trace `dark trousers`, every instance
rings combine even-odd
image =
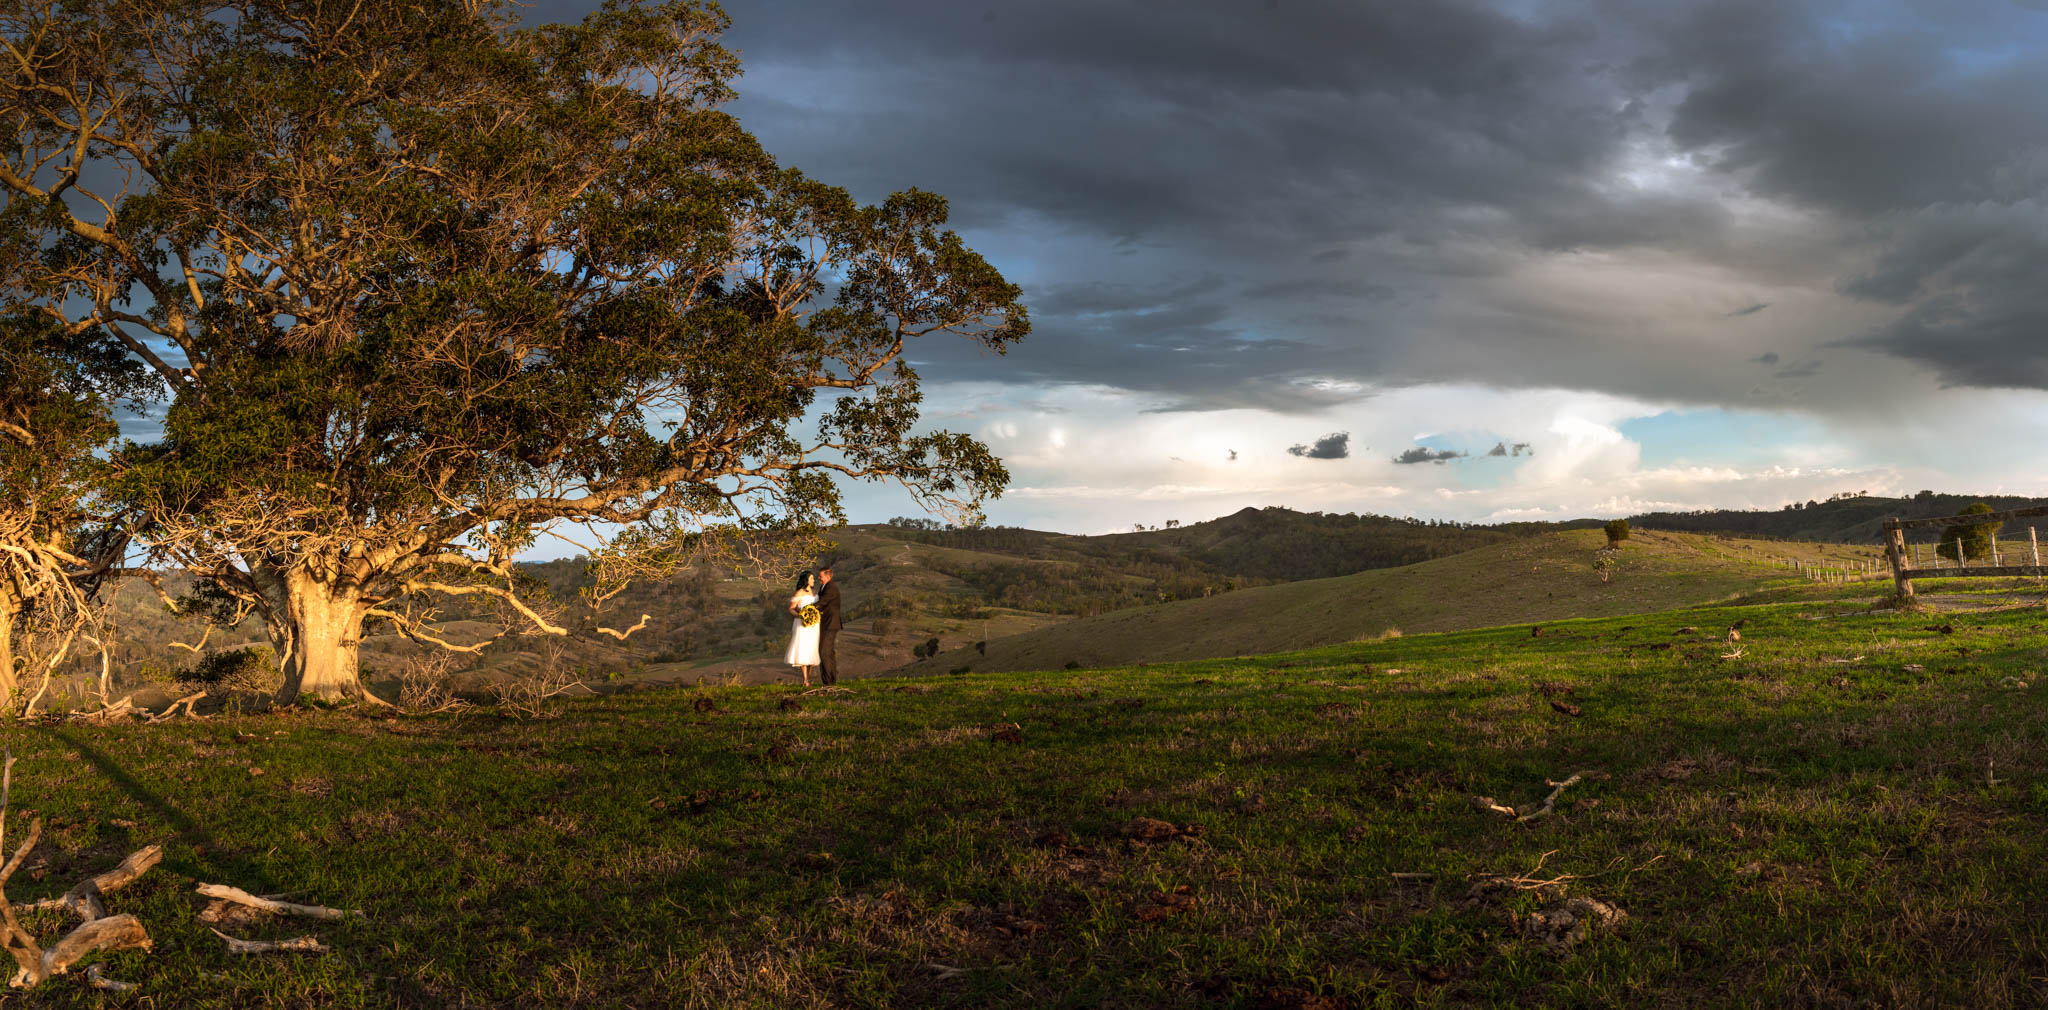
[[[827,685],[835,684],[838,678],[838,669],[836,657],[836,638],[838,633],[835,629],[822,632],[819,641],[819,648],[821,683]]]

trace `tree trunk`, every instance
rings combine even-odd
[[[326,704],[354,700],[380,701],[366,691],[359,677],[358,656],[365,610],[353,585],[321,582],[301,567],[265,580],[265,594],[272,602],[266,623],[271,642],[280,662],[283,683],[276,697],[276,705],[291,705],[303,696]]]

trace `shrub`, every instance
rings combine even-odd
[[[251,646],[245,648],[212,652],[201,658],[185,678],[191,681],[213,687],[259,690],[275,689],[279,673],[268,648]]]
[[[1948,528],[1944,531],[1944,539],[1937,547],[1937,553],[1942,557],[1952,560],[1973,560],[1990,557],[1992,550],[1992,538],[2002,527],[2002,522],[1989,522]],[[1961,515],[1986,514],[1994,511],[1989,504],[1979,501],[1961,510]]]
[[[1607,539],[1611,543],[1617,543],[1627,540],[1630,534],[1630,526],[1626,519],[1615,519],[1605,524],[1604,529]]]
[[[1082,665],[1079,661],[1071,659],[1064,664],[1064,669],[1071,670],[1081,669]]]

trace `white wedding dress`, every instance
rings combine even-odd
[[[791,666],[820,666],[819,641],[822,624],[805,627],[800,614],[793,618],[792,638],[786,651],[785,662]],[[792,599],[798,610],[815,603],[818,597],[808,592],[802,592]]]

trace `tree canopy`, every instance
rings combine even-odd
[[[99,590],[120,565],[129,534],[128,518],[111,509],[98,490],[107,470],[98,454],[117,435],[112,407],[118,399],[136,400],[148,391],[139,368],[118,351],[82,332],[69,331],[48,315],[15,309],[0,312],[0,711],[11,710],[23,669],[53,670],[91,623]],[[18,265],[0,256],[0,288],[20,297]],[[1,218],[0,242],[21,235],[14,221]]]
[[[2003,527],[2003,522],[1986,522],[1945,528],[1943,540],[1937,544],[1937,553],[1944,558],[1961,561],[1987,558],[1992,555],[1993,537]],[[1958,515],[1988,514],[1995,511],[1990,504],[1979,501],[1961,509]]]
[[[287,680],[281,698],[362,696],[354,652],[366,621],[384,621],[426,644],[474,650],[437,632],[437,598],[488,599],[528,632],[566,634],[560,616],[525,595],[511,560],[543,536],[577,537],[608,583],[694,559],[766,561],[774,547],[800,549],[841,516],[836,478],[898,481],[933,509],[968,518],[1008,481],[1001,462],[968,435],[919,429],[920,379],[905,359],[906,341],[952,333],[1000,353],[1030,329],[1018,290],[946,228],[946,200],[912,189],[870,207],[778,163],[723,109],[739,61],[717,42],[728,21],[714,3],[609,3],[579,24],[518,29],[508,3],[390,0],[334,5],[313,0],[68,0],[0,16],[12,63],[0,99],[22,142],[0,160],[10,213],[45,251],[25,299],[70,332],[99,334],[151,368],[173,394],[160,440],[119,453],[113,493],[148,519],[153,549],[202,579],[202,606],[222,618],[252,611],[264,620]]]

